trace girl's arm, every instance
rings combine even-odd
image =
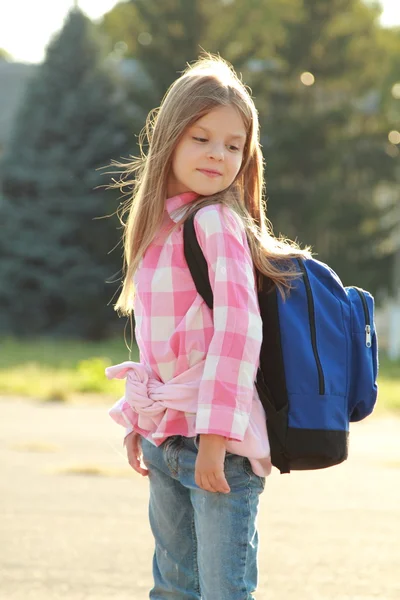
[[[221,205],[217,204],[202,208],[196,215],[194,221],[197,237],[208,264],[209,277],[214,296],[214,332],[206,359],[203,377],[200,385],[196,429],[196,434],[215,434],[233,440],[242,441],[248,426],[254,391],[254,383],[258,366],[262,337],[262,326],[256,290],[253,264],[243,224],[235,214]]]

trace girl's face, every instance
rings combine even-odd
[[[230,186],[235,179],[241,167],[246,139],[246,130],[240,113],[232,105],[215,108],[186,129],[175,149],[172,158],[172,165],[168,181],[168,198],[188,191],[192,191],[204,196],[209,196],[219,192]]]

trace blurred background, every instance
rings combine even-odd
[[[400,65],[400,5],[396,0],[138,0],[3,1],[0,8],[0,321],[0,395],[27,395],[50,400],[65,400],[82,395],[112,394],[115,390],[104,378],[104,365],[129,358],[124,336],[130,341],[130,324],[112,310],[121,282],[122,251],[121,226],[115,213],[121,201],[120,193],[104,189],[113,176],[107,173],[110,161],[138,154],[137,138],[149,110],[158,106],[168,86],[204,48],[229,60],[251,88],[260,116],[262,145],[266,163],[267,207],[275,232],[312,246],[317,258],[331,265],[345,284],[366,288],[376,296],[382,383],[389,386],[385,395],[391,407],[400,405]]]
[[[168,86],[203,49],[228,59],[251,88],[260,117],[266,169],[267,211],[276,232],[312,246],[317,257],[335,269],[345,285],[361,286],[375,294],[380,347],[379,396],[375,416],[351,427],[349,460],[336,468],[269,478],[261,501],[260,522],[261,545],[259,598],[286,600],[399,600],[400,405],[400,0],[100,0],[1,0],[0,5],[0,579],[0,597],[9,600],[140,600],[147,597],[151,582],[152,541],[147,518],[148,484],[129,468],[122,444],[123,430],[112,422],[106,411],[122,394],[124,383],[105,380],[105,366],[138,356],[129,321],[112,309],[121,284],[121,226],[115,213],[122,200],[119,192],[105,189],[111,181],[109,162],[138,154],[137,138],[149,110],[158,106]]]

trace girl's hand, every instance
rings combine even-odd
[[[195,470],[195,481],[198,486],[206,491],[213,492],[230,493],[230,488],[225,477],[224,468],[224,462],[226,451],[226,442],[223,436],[211,434],[200,434],[200,440],[199,449],[196,461]]]
[[[140,434],[134,431],[126,436],[124,443],[126,447],[127,451],[128,460],[129,464],[135,471],[143,476],[148,476],[148,470],[141,467],[142,454],[141,447]]]

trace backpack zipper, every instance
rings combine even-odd
[[[366,347],[370,348],[372,343],[371,336],[371,332],[370,317],[367,302],[363,292],[358,288],[353,286],[359,296],[361,300],[364,312],[365,320],[365,331],[366,339],[365,341]]]
[[[325,383],[324,374],[318,352],[317,344],[315,320],[315,306],[308,274],[304,265],[300,259],[296,259],[303,274],[303,278],[307,295],[307,299],[309,319],[311,338],[311,342],[318,373],[319,387],[319,395],[325,395]]]

